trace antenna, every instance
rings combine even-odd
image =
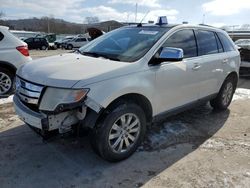
[[[144,16],[140,22],[137,26],[137,27],[141,27],[142,25],[143,20],[144,20],[149,13],[151,11],[147,11],[147,12]]]
[[[202,24],[204,25],[205,23],[205,16],[207,15],[203,14]]]
[[[135,18],[135,24],[137,21],[137,12],[138,4],[136,3]]]

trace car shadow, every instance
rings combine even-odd
[[[250,89],[250,76],[248,77],[240,77],[238,84],[238,86],[239,88]]]
[[[58,136],[45,141],[38,135],[33,132],[27,125],[21,125],[5,131],[0,132],[0,177],[1,187],[50,187],[140,187],[157,175],[198,148],[202,144],[222,128],[229,116],[230,110],[222,112],[216,112],[207,104],[174,116],[153,124],[148,131],[145,141],[135,154],[128,159],[118,163],[110,163],[103,160],[92,151],[89,141],[89,135],[84,134],[78,137],[58,138]]]

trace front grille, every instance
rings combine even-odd
[[[28,104],[38,105],[39,100],[41,93],[43,89],[43,86],[26,81],[18,77],[16,79],[16,91],[20,99],[24,102]]]

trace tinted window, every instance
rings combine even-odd
[[[39,38],[35,38],[34,41],[36,42],[40,42],[40,39]]]
[[[223,46],[225,52],[232,51],[234,51],[235,50],[233,45],[227,37],[222,33],[217,33],[220,40]]]
[[[206,55],[211,54],[218,53],[217,41],[216,40],[214,32],[201,30],[195,31],[196,33],[197,40],[198,46],[198,54],[201,55]]]
[[[86,38],[79,38],[75,41],[77,42],[81,42],[86,41]]]
[[[29,38],[24,41],[27,42],[30,43],[28,42],[33,42],[33,38]]]
[[[224,52],[224,50],[221,42],[217,35],[218,34],[215,34],[218,48],[219,52],[219,53]]]
[[[184,53],[184,58],[194,57],[197,56],[197,48],[195,39],[193,30],[183,30],[175,33],[171,36],[167,40],[164,44],[163,47],[172,47],[179,48],[183,49]]]
[[[4,37],[4,36],[0,31],[0,42]]]

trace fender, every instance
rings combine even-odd
[[[11,72],[12,70],[15,74],[17,70],[15,66],[10,63],[4,61],[0,61],[0,67],[4,68],[11,69]]]

